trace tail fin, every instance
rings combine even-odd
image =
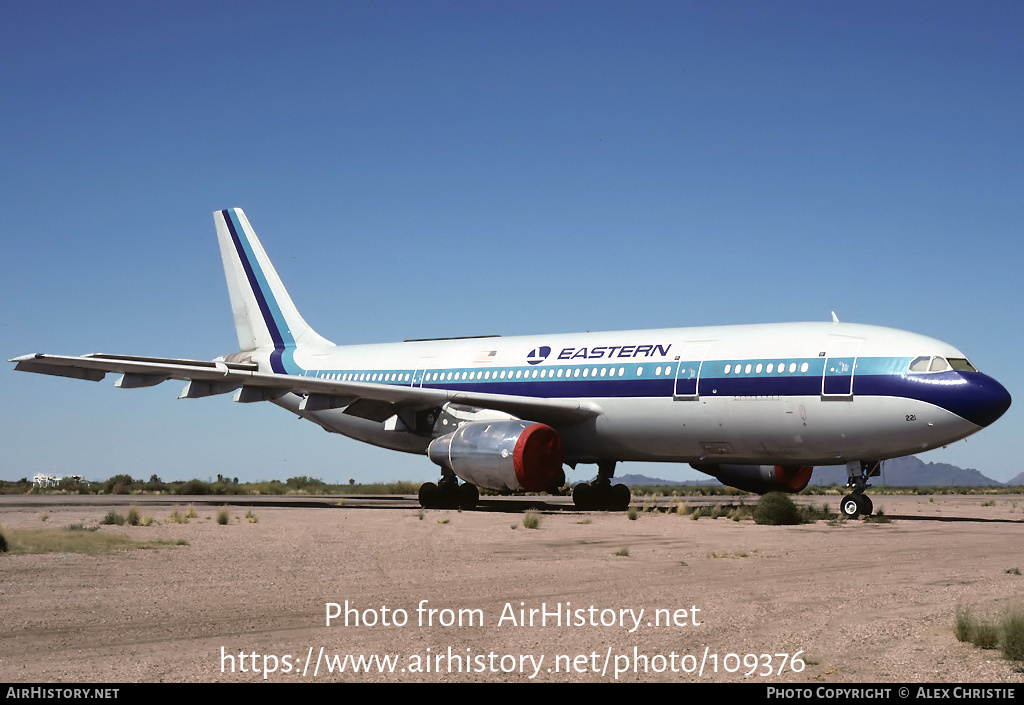
[[[218,237],[240,349],[244,352],[259,350],[270,352],[271,368],[278,373],[295,373],[298,369],[292,358],[295,348],[329,346],[333,343],[318,335],[304,320],[298,312],[242,210],[235,208],[216,211],[214,215]]]

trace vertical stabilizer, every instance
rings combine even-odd
[[[273,371],[279,373],[294,373],[298,369],[292,359],[296,347],[317,347],[332,346],[331,342],[321,337],[306,323],[297,310],[242,210],[235,208],[216,211],[214,215],[218,237],[239,344],[240,351],[265,351],[270,353],[270,361]]]

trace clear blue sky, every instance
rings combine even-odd
[[[338,343],[497,333],[502,335],[755,322],[841,319],[913,330],[950,342],[1005,385],[1018,401],[994,427],[922,459],[969,466],[1002,481],[1018,473],[1024,382],[1021,325],[1024,201],[1024,9],[1022,2],[265,2],[42,2],[7,2],[0,28],[0,218],[1,354],[111,352],[210,359],[236,347],[211,212],[223,207],[243,206],[303,314],[319,332]],[[138,390],[10,371],[0,374],[0,479],[57,474],[260,478],[312,475],[328,480],[429,479],[438,474],[426,458],[377,450],[325,432],[270,405],[232,403],[229,396],[177,401],[178,383]],[[621,466],[679,480],[697,475],[686,466]]]

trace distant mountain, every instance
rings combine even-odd
[[[884,461],[881,476],[870,479],[871,485],[910,486],[932,486],[936,485],[957,486],[1003,486],[1001,482],[989,478],[972,468],[963,468],[945,463],[925,463],[913,455]],[[846,485],[847,475],[845,466],[815,467],[810,483],[820,485],[835,484]]]
[[[913,455],[883,462],[882,476],[871,478],[870,484],[877,486],[932,486],[937,485],[960,486],[1005,486],[1000,482],[989,478],[972,468],[963,468],[945,463],[925,463]],[[657,485],[672,486],[721,484],[717,479],[710,477],[700,480],[672,481],[641,475],[622,475],[614,477],[614,481],[630,485]],[[815,467],[810,485],[836,484],[844,487],[847,482],[847,473],[844,465]],[[1024,485],[1024,471],[1004,484],[1007,486]]]
[[[1006,486],[1024,486],[1024,472],[1022,472],[1017,475],[1005,483]]]

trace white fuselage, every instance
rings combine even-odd
[[[613,460],[695,462],[837,464],[856,459],[884,459],[923,451],[961,439],[984,425],[962,415],[948,390],[959,385],[969,395],[975,371],[910,372],[909,364],[922,356],[963,360],[959,350],[933,338],[888,328],[844,323],[794,323],[516,337],[493,337],[347,346],[295,351],[293,374],[347,381],[533,397],[586,400],[601,411],[592,417],[558,427],[568,463]],[[431,438],[411,433],[395,417],[381,422],[350,416],[341,409],[299,412],[300,397],[290,393],[277,403],[333,431],[384,447],[422,454]],[[432,437],[454,430],[455,418],[444,416]],[[470,409],[462,420],[474,418]]]

